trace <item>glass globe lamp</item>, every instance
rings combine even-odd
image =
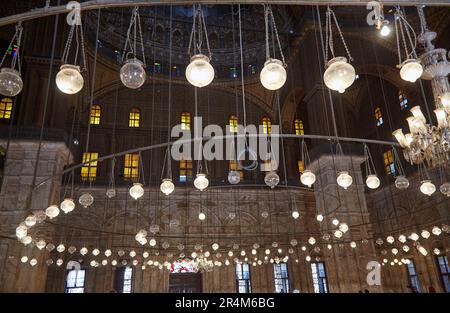
[[[37,222],[36,217],[34,214],[29,214],[31,215],[27,216],[24,222],[27,227],[33,227],[36,223]]]
[[[400,70],[400,75],[403,80],[414,83],[418,78],[420,78],[423,72],[423,68],[421,64],[416,60],[414,59],[409,59],[404,62],[403,63]]]
[[[88,253],[88,249],[86,247],[82,247],[80,250],[80,254],[82,255],[86,255]]]
[[[435,255],[439,255],[441,253],[440,249],[436,248],[433,250],[433,252]]]
[[[125,63],[121,68],[120,73],[120,78],[124,86],[131,89],[137,89],[141,87],[145,83],[146,79],[146,72],[143,63],[139,60],[135,58],[131,58],[133,59],[128,59]]]
[[[11,68],[2,68],[0,71],[0,94],[9,97],[13,97],[19,94],[22,90],[23,86],[23,82],[21,76],[19,72]]]
[[[295,209],[292,213],[292,217],[295,219],[298,219],[299,217],[299,212],[296,210]]]
[[[60,67],[60,70],[56,76],[56,85],[60,91],[66,94],[72,95],[77,93],[83,88],[84,82],[83,76],[81,74],[79,66],[69,64],[65,64]]]
[[[287,74],[282,62],[277,59],[268,59],[265,63],[263,68],[260,74],[260,79],[262,84],[266,89],[271,90],[277,90],[281,88],[285,83],[287,78]]]
[[[337,238],[340,238],[344,235],[343,234],[340,230],[337,230],[334,232],[334,236]]]
[[[316,177],[314,173],[309,170],[304,170],[302,174],[300,178],[300,179],[302,183],[303,184],[309,187],[310,187],[315,183],[316,179]]]
[[[209,180],[207,179],[206,175],[202,173],[198,173],[196,176],[196,178],[194,181],[194,186],[201,191],[202,191],[207,188],[209,184]]]
[[[319,222],[322,222],[324,218],[325,217],[321,214],[319,214],[316,216],[316,220]]]
[[[378,177],[376,175],[372,174],[367,176],[366,183],[367,187],[371,189],[377,189],[380,185],[380,181]]]
[[[18,239],[20,239],[26,236],[27,234],[28,229],[26,225],[23,223],[21,223],[16,229],[16,235]]]
[[[111,199],[112,198],[116,196],[116,190],[114,188],[110,188],[106,190],[106,196]]]
[[[27,235],[28,236],[25,236],[19,240],[25,245],[27,245],[31,243],[32,241],[32,237]]]
[[[164,178],[160,186],[160,190],[166,195],[169,195],[174,191],[175,187],[171,179],[169,178]]]
[[[450,183],[448,182],[444,183],[440,186],[440,192],[444,195],[448,197],[450,197]]]
[[[231,170],[228,175],[228,180],[230,184],[235,185],[239,183],[240,181],[240,176],[239,172],[235,170]]]
[[[323,76],[324,81],[326,86],[332,90],[337,91],[342,94],[345,90],[352,85],[356,77],[355,69],[352,65],[348,63],[346,57],[335,57],[328,62],[326,71]]]
[[[92,195],[88,193],[83,193],[79,198],[79,203],[85,208],[86,208],[93,204],[94,200],[93,196]]]
[[[34,258],[30,260],[30,265],[33,266],[37,265],[38,261],[37,263],[37,260]]]
[[[71,245],[68,249],[68,251],[70,254],[74,254],[72,253],[76,252],[76,247],[72,246]]]
[[[401,243],[405,243],[407,240],[407,239],[405,235],[400,235],[398,238],[398,239]]]
[[[132,187],[129,189],[129,193],[130,195],[133,199],[137,200],[143,196],[144,194],[144,189],[142,184],[140,183],[134,183]]]
[[[336,226],[339,224],[339,220],[337,219],[333,219],[332,222],[333,225]]]
[[[422,230],[421,235],[424,239],[428,239],[430,236],[431,235],[429,231],[425,230]]]
[[[338,176],[337,179],[337,184],[345,189],[346,189],[350,186],[351,186],[353,181],[352,178],[347,171],[341,171]]]
[[[212,245],[212,249],[215,250],[216,250],[220,247],[219,246],[217,243],[213,243]]]
[[[275,171],[270,171],[270,172],[266,174],[264,179],[265,183],[265,184],[273,189],[275,186],[279,184],[280,179],[278,175]]]
[[[62,201],[60,205],[62,211],[67,214],[68,213],[69,213],[75,209],[75,204],[73,200],[74,199],[67,198]]]
[[[316,242],[315,238],[314,237],[310,237],[308,240],[308,242],[310,245],[314,245]]]
[[[429,180],[424,180],[421,185],[420,187],[420,191],[424,194],[430,196],[436,191],[436,186]]]
[[[349,230],[349,226],[345,223],[341,223],[339,226],[339,230],[343,233],[345,233]]]
[[[50,205],[45,211],[46,215],[51,219],[52,219],[58,216],[60,212],[59,207],[55,205]]]
[[[290,242],[290,244],[294,247],[298,245],[298,241],[296,239],[292,239]]]
[[[201,221],[205,220],[206,216],[203,212],[200,212],[198,216],[199,220],[201,220]]]
[[[435,226],[432,228],[432,233],[437,236],[439,236],[442,232],[442,231],[439,227]]]
[[[400,190],[403,190],[408,188],[410,183],[409,184],[409,180],[404,176],[398,176],[395,181],[395,187]]]
[[[389,26],[387,25],[383,25],[380,30],[380,35],[384,37],[388,36],[390,34],[390,30],[391,31]]]
[[[46,247],[46,243],[45,241],[41,239],[42,240],[37,241],[36,243],[36,247],[40,250],[41,250]]]
[[[352,241],[350,244],[351,248],[356,248],[357,244],[356,246],[356,242]]]
[[[416,241],[419,239],[419,235],[416,233],[411,233],[411,235],[409,237],[411,240]]]
[[[210,63],[210,59],[206,56],[202,54],[192,56],[190,64],[186,67],[186,77],[189,83],[196,87],[204,87],[208,85],[213,81],[215,73],[213,68]]]
[[[393,244],[395,240],[393,236],[388,236],[386,239],[386,240],[389,244]]]
[[[408,245],[403,245],[402,249],[404,252],[408,252],[410,249]]]
[[[23,263],[26,263],[28,261],[28,257],[27,256],[23,256],[21,259],[22,264]]]
[[[61,253],[65,251],[65,247],[64,244],[59,244],[56,249],[57,251],[57,252]]]
[[[156,240],[153,238],[152,237],[149,241],[149,245],[152,246],[156,246]]]

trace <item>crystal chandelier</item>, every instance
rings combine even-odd
[[[422,6],[417,6],[422,30],[418,40],[425,47],[425,52],[419,57],[424,68],[422,78],[431,81],[435,105],[434,113],[436,114],[437,125],[428,124],[419,106],[414,107],[410,110],[412,114],[407,120],[410,132],[404,135],[401,129],[394,130],[393,134],[403,149],[406,160],[412,164],[419,164],[425,161],[431,166],[436,166],[448,161],[450,157],[450,88],[448,78],[450,71],[450,63],[446,58],[447,51],[444,49],[436,49],[431,41],[436,38],[436,33],[428,30]]]

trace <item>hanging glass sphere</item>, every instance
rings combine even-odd
[[[34,214],[36,218],[37,223],[39,223],[43,222],[46,218],[47,217],[44,211],[43,210],[39,210],[35,212],[34,213]]]
[[[257,249],[261,246],[257,243],[254,243],[253,246],[254,249]]]
[[[355,69],[352,65],[348,63],[346,57],[336,57],[328,61],[327,68],[323,76],[326,86],[332,90],[338,91],[339,93],[343,93],[346,89],[352,85],[356,77]]]
[[[106,196],[111,199],[112,198],[116,196],[116,190],[114,188],[110,188],[106,190]]]
[[[22,90],[23,86],[23,82],[21,76],[19,72],[11,68],[2,68],[0,71],[0,94],[9,97],[13,97],[19,94]]]
[[[436,186],[429,180],[424,180],[421,185],[420,187],[420,191],[424,194],[430,196],[436,191]]]
[[[104,261],[103,259],[101,263],[104,267],[105,266],[109,263],[108,262],[105,258]]]
[[[94,201],[94,199],[92,195],[88,193],[83,193],[79,198],[79,203],[85,208],[86,208],[92,205]]]
[[[287,74],[282,62],[277,59],[268,59],[265,63],[263,68],[260,74],[260,79],[262,84],[266,89],[271,90],[277,90],[281,88],[285,83],[287,78]]]
[[[68,251],[70,254],[74,254],[72,253],[76,252],[76,247],[72,246],[71,245],[68,249]]]
[[[379,187],[380,185],[380,181],[378,177],[376,175],[372,174],[367,176],[366,183],[367,187],[371,189],[375,189]]]
[[[125,63],[121,68],[120,73],[120,78],[124,86],[131,89],[137,89],[141,87],[145,83],[146,79],[146,72],[143,63],[139,60],[135,58],[131,58],[133,59],[128,59]]]
[[[381,246],[384,242],[382,238],[378,238],[376,241],[376,245],[377,244]]]
[[[356,242],[352,241],[350,244],[351,248],[356,248],[357,245]]]
[[[220,247],[219,246],[217,243],[213,243],[212,245],[212,249],[215,250],[216,250]]]
[[[60,206],[62,211],[67,214],[68,213],[74,210],[75,206],[73,199],[67,198],[63,201],[62,201]]]
[[[201,221],[205,220],[206,216],[203,212],[200,212],[198,216],[199,220],[201,220]]]
[[[339,226],[339,230],[343,233],[346,233],[347,232],[349,228],[347,224],[345,223],[341,223]]]
[[[339,224],[339,220],[337,219],[333,219],[332,222],[333,225],[336,226]]]
[[[402,234],[402,235],[399,236],[398,239],[401,243],[405,243],[407,240],[406,236]]]
[[[432,233],[437,236],[439,236],[442,232],[442,231],[439,227],[435,226],[432,228]]]
[[[450,233],[450,226],[445,224],[442,226],[442,231],[447,232],[445,233]]]
[[[159,232],[160,230],[160,229],[159,225],[155,224],[153,224],[149,227],[151,228],[149,229],[151,233],[155,234]]]
[[[419,235],[418,234],[413,232],[409,237],[411,240],[416,241],[419,239]]]
[[[439,255],[441,253],[440,249],[436,248],[433,250],[433,252],[435,255]]]
[[[27,227],[33,227],[36,223],[37,222],[36,218],[34,214],[29,214],[31,215],[27,216],[24,222]]]
[[[55,249],[55,245],[51,243],[48,243],[46,247],[46,249],[50,252],[54,250]]]
[[[319,222],[322,222],[324,218],[325,217],[321,214],[319,214],[316,216],[316,220]]]
[[[153,247],[154,246],[156,246],[156,240],[153,238],[152,237],[149,241],[149,245]]]
[[[347,171],[341,171],[338,176],[337,179],[337,184],[345,189],[352,185],[353,180],[352,178]]]
[[[132,187],[129,189],[129,193],[130,195],[133,199],[137,200],[143,196],[144,194],[144,189],[142,184],[140,183],[134,183]]]
[[[300,215],[298,211],[296,210],[292,212],[292,217],[295,219],[299,218],[299,214]]]
[[[429,231],[425,230],[422,230],[421,235],[424,239],[428,239],[430,236],[431,235]]]
[[[46,247],[46,243],[45,241],[41,239],[42,240],[37,241],[36,243],[36,247],[40,250],[41,250]]]
[[[324,233],[326,234],[323,234],[322,239],[326,241],[330,240],[331,236],[327,233]]]
[[[210,63],[210,59],[206,56],[202,54],[192,56],[190,64],[186,67],[186,78],[190,84],[196,87],[204,87],[208,85],[213,81],[215,73],[213,68]]]
[[[88,249],[86,247],[82,247],[80,250],[80,254],[84,256],[85,255],[88,253]]]
[[[133,249],[131,252],[130,250],[129,256],[131,257],[135,257],[136,255],[136,253]]]
[[[83,88],[84,82],[83,76],[81,75],[79,66],[69,64],[65,64],[60,67],[60,70],[56,76],[56,83],[59,90],[64,93],[72,95],[77,93]]]
[[[314,237],[310,237],[308,240],[308,242],[310,245],[314,245],[316,242],[315,238]]]
[[[445,182],[447,183],[443,183],[440,187],[440,192],[444,195],[448,197],[450,197],[450,182]]]
[[[270,171],[270,172],[266,174],[264,180],[266,185],[272,188],[272,189],[277,185],[279,184],[280,178],[276,172],[274,171]]]
[[[59,244],[56,249],[57,251],[57,252],[61,253],[65,251],[65,247],[64,244]]]
[[[273,242],[272,244],[272,248],[273,246],[274,248],[278,247],[278,243],[277,242]]]
[[[395,240],[393,236],[388,236],[386,239],[386,241],[390,244],[394,243]]]
[[[25,236],[19,240],[25,245],[27,245],[31,243],[32,241],[32,237],[27,235],[28,236]]]
[[[302,246],[301,249],[302,251],[306,251],[307,250],[306,246]]]
[[[417,248],[420,253],[424,256],[427,256],[428,252],[423,246],[419,245],[418,244]]]
[[[402,190],[407,189],[409,186],[409,180],[404,176],[398,176],[395,181],[395,185],[397,189]]]
[[[168,195],[170,194],[174,191],[175,187],[171,179],[169,178],[164,178],[160,186],[160,190],[166,195]]]
[[[33,266],[34,266],[38,263],[36,259],[34,258],[30,260],[30,265]]]
[[[410,249],[408,245],[404,245],[403,244],[402,249],[404,252],[408,252]]]
[[[300,179],[302,183],[310,188],[315,182],[316,181],[316,177],[314,173],[308,170],[304,170],[300,178]]]
[[[269,215],[270,214],[266,211],[263,211],[261,214],[261,215],[263,218],[267,218]]]
[[[58,216],[60,212],[59,207],[55,205],[50,205],[45,211],[46,215],[51,219],[52,219]]]
[[[337,238],[340,238],[344,235],[343,234],[340,230],[337,230],[334,232],[334,236]]]
[[[381,36],[385,37],[389,35],[391,30],[390,31],[390,27],[387,25],[383,25],[380,30],[380,32]]]
[[[305,259],[308,263],[309,262],[311,261],[311,257],[309,255],[305,257]]]
[[[200,189],[198,190],[202,191],[207,188],[209,184],[209,180],[207,179],[206,175],[202,173],[198,173],[195,178],[194,183],[195,188]]]
[[[400,71],[400,75],[403,80],[414,83],[418,78],[420,78],[423,72],[423,68],[421,64],[415,59],[409,59],[405,61],[404,61],[401,67]]]
[[[49,266],[53,264],[53,260],[51,259],[50,259],[46,260],[47,267],[48,266]]]
[[[27,256],[23,256],[21,259],[22,264],[23,263],[26,263],[28,261],[28,257]]]
[[[397,255],[399,251],[398,250],[397,248],[392,248],[391,252],[393,253],[391,254]]]
[[[235,185],[239,183],[241,178],[239,172],[235,170],[231,170],[228,175],[228,180],[230,184]]]
[[[296,239],[292,239],[290,242],[290,244],[294,247],[298,245],[298,241]]]

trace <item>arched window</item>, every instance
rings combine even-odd
[[[298,135],[304,135],[304,128],[303,121],[299,119],[295,119],[294,124],[295,130],[295,134]]]
[[[190,130],[191,128],[191,120],[190,113],[188,112],[182,112],[181,115],[181,129],[184,130]]]
[[[94,125],[98,125],[100,124],[101,114],[101,107],[98,105],[93,105],[91,109],[90,116],[90,124]]]
[[[381,126],[383,123],[383,119],[380,107],[376,107],[374,112],[376,121],[376,125],[378,126]]]
[[[391,148],[390,150],[388,150],[383,153],[383,157],[385,168],[385,170],[387,174],[391,174],[395,172],[395,168],[394,163],[393,152]]]
[[[236,270],[237,292],[240,293],[251,293],[251,284],[250,271],[250,267],[248,263],[246,262],[242,262],[244,263],[236,263]]]
[[[77,270],[71,270],[67,272],[66,283],[65,293],[84,293],[85,281],[85,276],[86,270],[84,269],[81,269]]]
[[[273,264],[274,270],[274,274],[275,292],[278,293],[289,293],[289,281],[287,265],[286,263],[275,263]]]
[[[140,127],[140,110],[136,108],[132,108],[129,114],[129,127]]]
[[[402,110],[408,107],[408,99],[404,93],[403,91],[399,90],[398,95],[399,103],[401,110]]]
[[[235,133],[239,132],[238,131],[238,120],[236,116],[235,115],[231,115],[229,119],[230,132]]]
[[[134,180],[138,178],[139,164],[139,154],[135,153],[137,154],[125,154],[124,167],[124,178],[127,180]]]
[[[263,130],[264,134],[271,134],[271,121],[269,117],[263,117],[262,122],[263,126]]]
[[[13,100],[10,98],[2,98],[0,102],[0,119],[10,119],[11,117],[13,104]]]
[[[84,152],[83,155],[82,163],[86,163],[88,164],[86,164],[81,167],[81,176],[82,180],[88,180],[93,181],[96,179],[97,173],[97,169],[98,161],[96,161],[88,163],[87,162],[94,160],[97,160],[99,156],[98,153],[90,152]]]

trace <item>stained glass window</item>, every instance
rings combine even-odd
[[[98,161],[94,161],[89,163],[82,166],[81,171],[81,176],[82,180],[90,180],[92,181],[96,179],[97,173],[97,167]],[[84,163],[88,162],[92,160],[97,160],[98,158],[98,153],[88,152],[84,152],[83,155],[82,163]]]
[[[182,159],[180,161],[179,169],[180,167],[179,177],[179,181],[182,182],[186,182],[187,180],[192,178],[193,171],[192,168],[192,160],[188,160]]]
[[[140,127],[140,110],[136,108],[132,108],[129,114],[129,127]]]
[[[100,124],[101,112],[101,107],[98,105],[93,105],[91,109],[90,116],[90,123],[93,125],[98,125]]]
[[[381,126],[383,123],[383,119],[380,107],[376,107],[378,108],[375,108],[374,115],[375,113],[376,124],[377,126]]]
[[[85,279],[85,272],[84,268],[79,270],[72,270],[68,271],[66,280],[66,284],[65,293],[84,293]]]
[[[393,155],[392,149],[389,150],[383,153],[384,164],[385,166],[385,170],[387,174],[391,174],[395,172],[395,169]]]
[[[190,258],[186,257],[182,257],[184,258],[180,258],[172,263],[170,271],[172,273],[196,273],[198,272],[198,268],[196,262]]]
[[[13,100],[10,98],[2,98],[0,102],[0,119],[10,119],[11,117],[12,110],[13,104]]]
[[[289,291],[289,283],[287,265],[286,263],[275,263],[273,264],[274,270],[275,293],[288,293]]]
[[[413,259],[409,259],[409,263],[407,263],[407,267],[408,281],[410,287],[413,288],[415,292],[420,292],[420,284],[416,269]]]
[[[311,263],[311,267],[313,282],[314,292],[317,293],[328,293],[328,289],[327,280],[326,270],[324,262],[313,262]]]
[[[237,263],[236,266],[236,271],[237,289],[238,293],[251,293],[251,284],[250,271],[249,264],[245,262],[243,263]]]
[[[398,93],[398,97],[401,110],[402,110],[408,107],[408,99],[401,89]]]

